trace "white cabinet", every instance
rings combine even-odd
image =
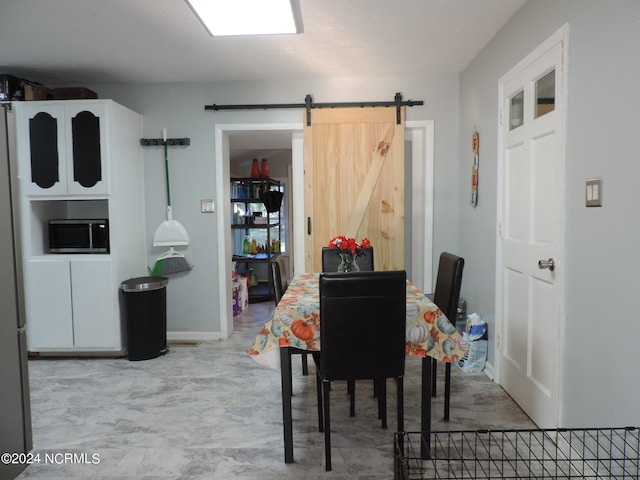
[[[70,274],[72,289],[72,305],[74,340],[74,346],[83,348],[100,349],[107,349],[116,345],[121,345],[122,336],[120,322],[113,320],[120,314],[116,310],[117,304],[119,283],[112,277],[111,259],[96,259],[94,260],[71,260],[70,265]]]
[[[27,324],[27,336],[30,350],[35,350],[55,348],[73,348],[73,333],[71,295],[71,285],[69,271],[69,262],[64,260],[51,260],[46,262],[36,261],[28,261],[24,277],[28,284],[26,306],[29,316]]]
[[[147,247],[145,227],[143,154],[140,142],[142,135],[142,116],[110,100],[73,100],[69,101],[12,102],[16,113],[16,138],[19,170],[20,204],[20,224],[24,271],[25,310],[28,351],[43,354],[123,354],[127,348],[122,335],[124,328],[120,317],[119,292],[120,284],[127,279],[147,275]],[[110,251],[103,254],[57,254],[49,252],[48,223],[55,219],[92,219],[108,219]]]
[[[26,325],[30,351],[55,351],[59,349],[108,350],[119,349],[121,344],[121,323],[113,321],[116,312],[113,299],[117,297],[117,289],[112,274],[111,258],[73,259],[52,256],[29,261],[27,265],[26,278],[29,283],[29,293],[27,303],[30,318]]]
[[[51,102],[25,102],[18,110],[18,154],[20,159],[19,166],[22,192],[27,195],[72,195],[105,194],[109,193],[109,164],[105,160],[109,155],[107,138],[106,105],[101,101],[81,102]]]

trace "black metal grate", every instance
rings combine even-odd
[[[622,428],[509,430],[493,431],[489,430],[438,432],[432,432],[430,444],[430,459],[424,461],[420,456],[422,436],[419,432],[403,432],[395,434],[395,480],[463,479],[638,479],[640,471],[639,427]]]

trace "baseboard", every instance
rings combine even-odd
[[[493,381],[497,383],[496,378],[495,369],[493,365],[487,362],[486,361],[484,371],[487,376]]]
[[[220,332],[196,332],[174,331],[167,331],[167,340],[188,341],[198,341],[215,340],[219,340],[223,337]]]

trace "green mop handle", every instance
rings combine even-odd
[[[164,145],[165,167],[165,177],[166,181],[167,199],[167,204],[170,208],[171,204],[170,193],[169,172],[168,155],[168,148],[166,138],[164,141]]]
[[[163,131],[164,160],[165,158],[165,175],[167,195],[167,204],[170,209],[171,204],[170,195],[169,170],[168,159],[168,146],[166,128],[163,128],[162,133]]]

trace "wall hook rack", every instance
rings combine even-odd
[[[166,145],[171,146],[186,146],[190,145],[190,138],[170,138],[166,140],[166,144]],[[142,138],[140,141],[141,145],[146,146],[164,146],[165,142],[162,138],[153,138],[155,139]]]

